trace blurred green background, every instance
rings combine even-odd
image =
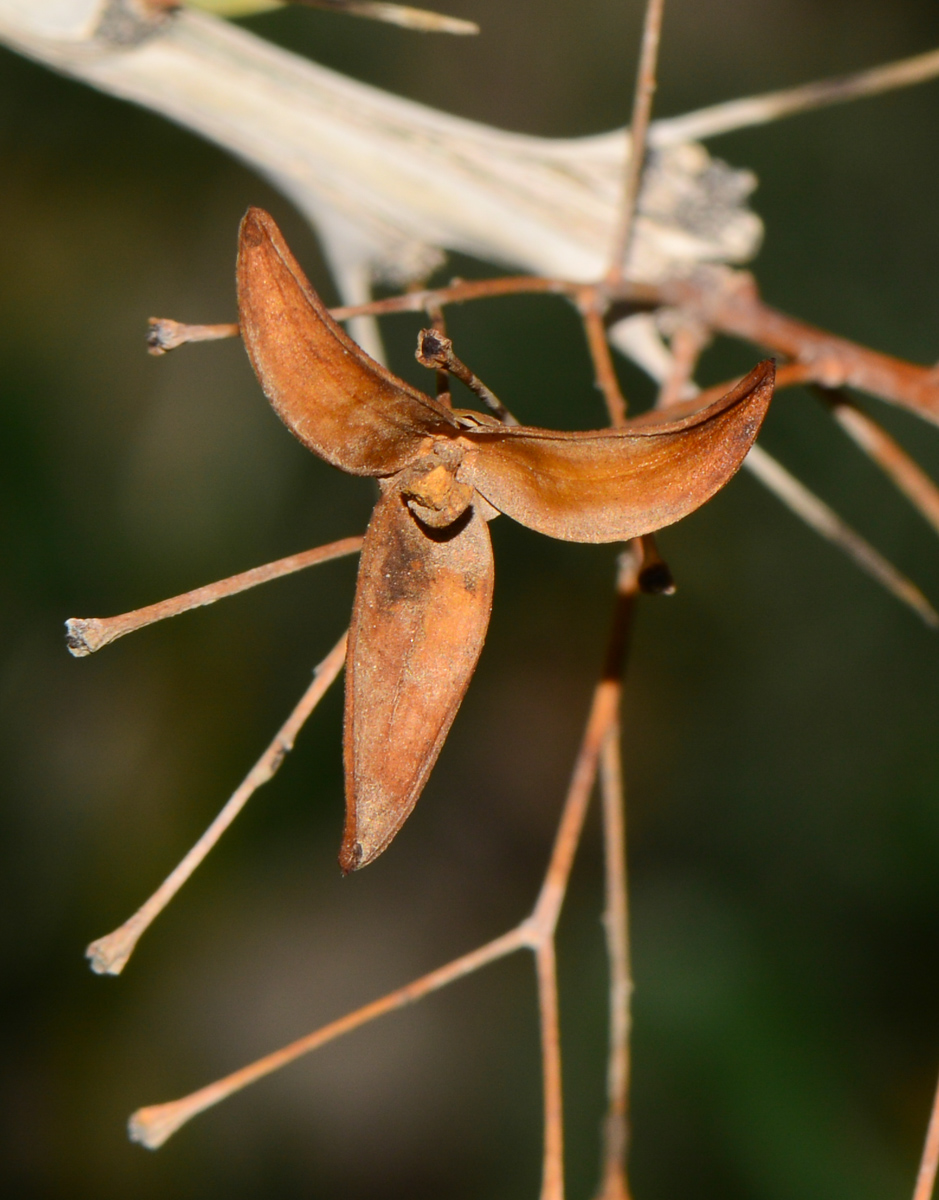
[[[3,1192],[38,1198],[536,1197],[540,1168],[540,1092],[531,964],[513,959],[333,1045],[202,1117],[155,1155],[127,1143],[122,1125],[132,1108],[182,1094],[502,931],[527,911],[538,885],[605,636],[615,548],[566,546],[496,521],[497,606],[483,661],[423,800],[391,851],[361,875],[342,881],[335,864],[342,819],[339,688],[315,715],[292,756],[150,933],[120,981],[92,977],[82,947],[124,919],[182,855],[261,751],[347,620],[356,565],[340,561],[144,632],[82,662],[64,652],[64,617],[118,612],[364,527],[373,485],[340,475],[305,452],[276,421],[234,341],[148,358],[142,332],[151,313],[202,322],[233,319],[235,229],[249,202],[271,208],[317,285],[334,297],[313,236],[283,198],[221,152],[162,120],[0,51],[0,571],[4,987]],[[641,604],[629,677],[625,728],[636,985],[632,1173],[638,1198],[897,1200],[910,1194],[939,1061],[939,640],[743,475],[705,509],[661,537],[680,592]],[[925,363],[939,357],[939,83],[712,141],[713,153],[756,171],[767,238],[755,270],[770,303],[878,348]],[[641,11],[639,0],[454,0],[446,9],[482,22],[479,40],[434,39],[318,12],[276,14],[250,23],[257,31],[351,74],[440,107],[518,131],[569,136],[621,125],[628,111]],[[660,115],[923,51],[939,44],[939,8],[925,0],[669,0],[657,108]],[[576,319],[561,301],[533,298],[466,307],[451,316],[459,352],[525,421],[587,427],[601,420]],[[596,822],[578,861],[560,941],[570,1196],[590,1197],[596,1179],[606,1017]],[[936,538],[814,404],[792,391],[773,407],[763,442],[939,600]],[[939,432],[871,401],[877,416],[938,476]],[[721,342],[707,354],[701,379],[713,383],[757,361],[756,351]],[[392,365],[413,377],[414,318],[385,325]],[[522,371],[501,336],[507,319],[542,356]],[[637,372],[622,372],[637,409],[651,398]],[[480,274],[485,267],[459,259],[447,270]]]

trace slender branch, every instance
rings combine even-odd
[[[626,420],[627,402],[621,390],[603,320],[603,310],[600,306],[598,288],[584,288],[580,295],[578,304],[583,321],[587,343],[593,364],[596,385],[603,395],[612,426],[622,426]]]
[[[544,1126],[541,1200],[564,1200],[563,1103],[561,1069],[561,1052],[555,942],[552,936],[544,939],[537,947],[535,953],[542,1059]]]
[[[818,389],[838,423],[852,439],[891,479],[899,489],[935,530],[939,534],[939,487],[897,442],[881,426],[862,410],[841,390]]]
[[[772,122],[793,115],[924,82],[939,76],[939,50],[932,51],[851,74],[814,82],[804,85],[713,105],[678,117],[658,120],[649,129],[649,145],[658,148],[703,139],[739,129]]]
[[[534,910],[527,923],[531,947],[535,950],[547,937],[553,937],[565,896],[568,882],[596,777],[600,748],[609,729],[616,718],[620,687],[619,679],[605,678],[596,686],[583,740],[579,751],[549,864]]]
[[[753,445],[743,464],[789,508],[819,534],[840,547],[858,566],[919,615],[926,624],[933,628],[939,627],[939,615],[919,589],[853,529],[832,509],[758,445]]]
[[[399,295],[352,305],[341,305],[329,309],[330,315],[340,323],[364,316],[381,316],[402,313],[426,312],[430,315],[445,305],[529,293],[575,295],[585,288],[582,283],[527,275],[520,275],[468,281],[458,280],[445,287],[409,290]],[[193,325],[166,318],[150,318],[147,341],[152,353],[162,354],[188,343],[240,335],[240,328],[237,323],[217,325]],[[648,299],[648,293],[643,292],[643,300]]]
[[[527,945],[521,926],[483,946],[340,1018],[239,1070],[179,1100],[139,1109],[129,1119],[130,1138],[151,1149],[156,1149],[193,1117],[254,1082],[327,1043],[387,1013],[405,1006]]]
[[[924,1147],[916,1183],[913,1200],[932,1200],[939,1163],[939,1087],[937,1087],[930,1118]]]
[[[814,382],[829,388],[849,385],[905,408],[939,425],[939,370],[886,355],[822,330],[763,304],[750,277],[744,273],[704,271],[692,278],[676,279],[657,285],[624,282],[604,288],[609,299],[640,308],[674,307],[712,332],[740,338],[791,360],[801,369],[799,382]],[[584,293],[585,285],[574,281],[522,275],[477,281],[460,281],[442,288],[417,291],[360,305],[336,307],[330,311],[335,320],[344,321],[357,316],[426,311],[430,306],[533,293],[567,296],[575,300]]]
[[[616,608],[601,682],[597,685],[545,877],[532,913],[514,929],[478,949],[333,1022],[267,1056],[179,1100],[140,1109],[130,1117],[130,1138],[155,1150],[191,1118],[248,1085],[324,1044],[386,1013],[410,1003],[520,948],[536,950],[552,941],[595,779],[600,750],[617,717],[621,673],[641,554],[633,542],[620,559]]]
[[[603,920],[610,966],[609,1035],[609,1053],[607,1073],[607,1112],[604,1123],[602,1180],[598,1200],[627,1200],[629,1193],[626,1169],[629,1138],[629,1112],[631,1005],[632,982],[629,945],[625,807],[620,749],[620,730],[617,722],[609,731],[601,749],[600,777],[605,865],[606,906]]]
[[[608,298],[642,308],[674,307],[709,331],[739,338],[792,360],[790,376],[780,376],[780,380],[814,382],[829,388],[849,385],[907,409],[939,425],[939,369],[915,364],[878,352],[798,320],[763,303],[750,276],[742,272],[704,271],[692,278],[674,279],[657,286],[627,282],[606,287]],[[364,314],[377,315],[425,310],[428,303],[446,304],[525,293],[566,295],[576,300],[584,291],[584,285],[570,281],[516,275],[487,281],[458,282],[450,287],[412,293],[366,305],[331,310],[337,321]]]
[[[188,324],[165,318],[150,317],[148,321],[149,329],[147,335],[148,352],[155,356],[161,356],[183,344],[224,339],[241,336],[239,323],[206,324]]]
[[[664,0],[647,0],[629,133],[629,148],[626,163],[620,211],[611,254],[607,280],[613,284],[623,279],[633,235],[638,199],[646,153],[646,145],[653,98],[656,87],[656,73],[664,5]]]
[[[430,305],[443,305],[522,294],[536,293],[575,296],[585,284],[566,280],[532,275],[515,275],[479,280],[456,280],[444,287],[411,291],[395,296],[360,305],[335,307],[329,310],[335,320],[342,321],[361,315],[384,315],[427,311]]]
[[[674,305],[697,317],[714,332],[733,336],[764,347],[808,368],[807,378],[826,387],[852,386],[905,408],[939,425],[939,370],[906,362],[864,347],[789,316],[762,303],[751,278],[743,273],[703,272],[691,280],[672,280],[655,289],[631,288],[634,298],[644,292],[651,301],[653,292],[656,303]]]
[[[710,340],[710,333],[699,322],[680,319],[671,335],[670,342],[672,368],[660,389],[656,404],[656,408],[666,408],[696,395],[698,390],[693,379],[700,355]]]
[[[68,650],[76,657],[87,656],[121,637],[154,623],[212,603],[264,583],[335,558],[359,552],[363,537],[350,537],[281,559],[148,606],[109,618],[69,618],[66,623]]]
[[[352,305],[335,306],[328,311],[335,320],[342,322],[365,316],[380,316],[401,313],[427,312],[434,319],[432,314],[448,304],[530,293],[573,295],[583,288],[584,284],[527,275],[468,281],[458,280],[445,287],[432,289],[411,289],[399,295]],[[169,318],[150,318],[147,339],[151,354],[163,354],[190,342],[241,336],[238,323],[214,325],[192,325]]]
[[[474,22],[443,15],[427,10],[380,0],[285,0],[289,3],[310,7],[327,9],[395,25],[405,28],[422,32],[444,33],[461,36],[480,34],[480,26]]]
[[[140,937],[190,877],[234,820],[257,789],[272,778],[291,749],[300,730],[341,670],[345,659],[347,633],[315,669],[312,683],[266,750],[205,832],[150,898],[118,929],[90,944],[86,952],[95,973],[118,975],[126,965]]]
[[[616,686],[606,679],[595,690],[594,701],[544,883],[534,912],[514,929],[466,955],[297,1040],[279,1050],[179,1100],[140,1109],[130,1119],[130,1137],[152,1149],[158,1148],[189,1119],[266,1075],[290,1063],[322,1045],[382,1015],[413,1002],[518,949],[527,948],[537,951],[553,934],[595,775],[598,750],[616,710],[610,703]]]
[[[439,330],[425,329],[420,332],[415,357],[422,366],[439,371],[444,370],[455,376],[485,404],[505,426],[518,426],[519,422],[498,398],[453,351],[452,341]]]
[[[436,370],[436,398],[447,407],[452,409],[452,394],[449,370],[444,367]],[[430,301],[426,307],[426,311],[434,329],[446,336],[447,328],[444,306]]]

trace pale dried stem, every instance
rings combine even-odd
[[[848,398],[843,392],[820,389],[837,422],[860,448],[883,470],[938,534],[939,532],[939,487],[895,440],[875,421]]]
[[[212,603],[267,582],[335,558],[359,552],[363,537],[350,537],[281,559],[148,606],[109,618],[69,618],[66,622],[68,650],[76,657],[87,656],[123,636],[157,622]]]
[[[736,130],[768,123],[793,115],[924,82],[939,75],[939,50],[932,51],[851,74],[777,91],[717,104],[674,118],[659,119],[649,130],[649,145],[658,148],[703,139]]]
[[[185,883],[219,840],[257,789],[272,778],[291,749],[300,730],[341,670],[345,659],[347,633],[341,639],[314,671],[313,681],[269,746],[202,836],[148,900],[118,929],[90,944],[86,952],[95,973],[118,975],[126,965],[140,937]]]
[[[596,288],[583,289],[579,304],[587,342],[593,365],[596,385],[603,395],[612,426],[622,426],[626,420],[627,402],[622,393],[614,364]]]
[[[626,162],[620,211],[612,250],[607,278],[612,284],[622,280],[632,241],[638,199],[646,153],[646,147],[654,93],[656,88],[656,73],[664,4],[664,0],[648,0],[646,9],[630,126],[628,158]]]
[[[839,547],[863,570],[914,611],[931,628],[939,627],[939,616],[919,588],[900,572],[832,509],[758,445],[753,445],[743,464],[780,500],[816,532]]]
[[[631,1006],[632,983],[629,942],[625,804],[620,749],[620,731],[618,722],[608,730],[600,755],[600,787],[603,827],[606,903],[603,919],[610,970],[609,1054],[607,1072],[607,1111],[604,1124],[602,1180],[598,1200],[624,1200],[628,1197],[627,1162],[629,1135],[629,1113]]]
[[[939,1163],[939,1088],[938,1086],[934,1099],[924,1147],[916,1183],[913,1200],[932,1200]]]

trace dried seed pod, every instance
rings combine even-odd
[[[666,422],[645,416],[615,429],[570,433],[492,423],[478,414],[455,413],[374,363],[340,328],[314,293],[269,214],[252,208],[242,222],[238,262],[240,322],[249,356],[267,397],[290,430],[315,453],[349,473],[382,477],[382,496],[370,521],[361,558],[350,634],[345,713],[346,821],[339,863],[348,872],[376,858],[394,837],[416,803],[462,700],[482,648],[491,609],[494,567],[486,521],[499,511],[550,537],[587,542],[626,540],[669,525],[703,504],[736,472],[754,440],[773,393],[774,365],[765,361],[725,396],[703,409]]]

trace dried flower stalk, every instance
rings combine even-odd
[[[747,182],[740,172],[740,204],[724,211],[714,237],[689,228],[684,258],[668,254],[669,196],[700,184],[710,160],[691,140],[939,74],[939,54],[932,53],[850,77],[728,104],[648,126],[662,4],[650,0],[630,150],[624,134],[559,143],[501,134],[351,84],[193,13],[134,21],[131,4],[105,1],[25,8],[18,0],[0,0],[0,37],[65,71],[169,113],[255,162],[318,222],[349,307],[332,315],[353,320],[410,308],[442,313],[443,304],[528,290],[563,294],[577,302],[613,427],[624,425],[626,408],[605,336],[613,305],[678,310],[669,357],[648,317],[634,315],[610,327],[609,338],[643,363],[658,362],[662,404],[675,422],[692,421],[709,394],[692,401],[696,360],[704,342],[716,332],[737,336],[786,356],[780,380],[857,387],[939,422],[939,373],[855,346],[766,307],[748,277],[701,265],[744,261],[756,246],[760,226],[742,204]],[[602,1197],[611,1200],[629,1195],[626,1180],[629,979],[621,777],[616,736],[625,616],[637,591],[674,589],[649,535],[635,541],[624,563],[611,656],[618,664],[598,687],[545,883],[531,917],[505,936],[182,1101],[135,1113],[134,1137],[155,1147],[190,1116],[259,1076],[374,1017],[418,998],[520,947],[534,949],[538,983],[545,1096],[544,1200],[563,1196],[563,1139],[554,932],[599,761],[607,853],[607,931],[611,965],[611,1057]],[[746,465],[812,527],[833,540],[932,625],[939,620],[923,594],[758,446],[752,448]],[[458,248],[538,272],[532,279],[485,281],[371,304],[367,299],[369,280],[378,274],[417,278],[441,247]],[[936,526],[938,490],[900,448],[847,398],[833,398],[835,418]],[[224,812],[271,774],[305,718],[312,689]],[[275,133],[263,149],[232,119],[231,65],[238,61],[238,84]],[[155,327],[154,351],[238,332],[239,326],[180,326],[164,321]],[[452,484],[438,497],[419,477],[398,486],[397,498],[449,518]],[[933,1189],[939,1146],[938,1093],[914,1200],[927,1200]],[[157,619],[207,601],[198,592],[127,617]],[[358,154],[371,138],[372,159],[355,165],[343,147],[316,137],[338,129]],[[499,508],[507,494],[494,473],[483,468],[479,495]],[[446,396],[444,371],[472,376],[450,348],[438,365],[438,394]],[[617,253],[602,285],[599,246],[611,226]],[[382,164],[393,153],[407,185],[391,196]],[[377,530],[402,532],[401,513],[382,502]],[[214,585],[213,600],[262,580],[226,587],[279,564]],[[485,423],[477,414],[458,436],[483,445]],[[305,430],[282,396],[270,396],[302,441]],[[626,160],[627,184],[617,203],[610,166]],[[246,337],[257,367],[263,357],[249,320]],[[436,181],[431,209],[417,181],[431,177]],[[531,502],[514,497],[515,515],[532,518]],[[640,190],[646,142],[654,151]],[[371,474],[395,475],[386,457]],[[441,401],[436,417],[446,421],[450,404]],[[475,169],[486,162],[485,184]]]

